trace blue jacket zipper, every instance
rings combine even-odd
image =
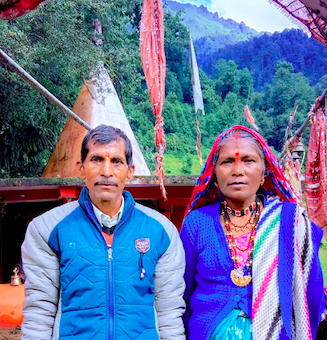
[[[122,226],[129,217],[132,211],[134,206],[131,206],[129,210],[126,214],[124,220],[121,220],[121,223],[117,225],[117,226],[113,235],[112,242],[111,246],[107,246],[108,248],[108,253],[109,275],[109,283],[108,287],[109,293],[109,340],[114,340],[114,307],[113,286],[113,248],[115,236],[115,234],[117,234],[118,229]]]
[[[113,258],[112,254],[113,252],[112,245],[109,245],[108,248],[108,254],[109,274],[109,286],[108,284],[109,295],[109,340],[113,340],[114,339],[113,336],[113,308],[114,310],[113,301],[113,287],[112,262]]]
[[[108,284],[109,290],[108,304],[109,308],[109,340],[114,340],[114,331],[113,333],[114,325],[114,317],[113,294],[113,269],[112,271],[113,263],[112,265],[113,257],[113,248],[115,233],[113,235],[112,243],[109,248],[102,233],[101,226],[96,223],[82,204],[79,204],[92,223],[100,233],[105,244],[106,249],[108,256],[108,263],[105,268],[108,268],[109,274],[107,277],[109,282]],[[134,207],[134,204],[131,204],[129,211],[126,212],[125,216],[122,216],[121,223],[117,225],[116,229],[116,233],[120,226],[124,224],[129,217]]]

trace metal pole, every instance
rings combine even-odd
[[[310,124],[310,120],[312,116],[312,112],[313,106],[308,116],[299,129],[296,131],[295,136],[300,137],[301,137],[306,127]],[[327,87],[326,87],[322,94],[319,98],[319,100],[320,102],[325,101],[325,106],[326,108],[327,102],[326,104],[327,92]],[[325,112],[326,116],[327,118],[327,112]],[[326,110],[324,111],[327,111],[327,107]]]
[[[66,114],[72,118],[78,123],[88,130],[91,130],[92,128],[72,111],[60,101],[44,87],[30,75],[12,59],[3,51],[0,48],[0,59],[3,63],[9,67],[24,79],[28,83],[54,104]]]

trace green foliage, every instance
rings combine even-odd
[[[312,37],[310,37],[301,30],[291,29],[286,29],[282,32],[276,32],[272,34],[266,33],[248,40],[244,37],[243,41],[236,43],[232,43],[233,38],[223,41],[223,46],[216,46],[212,40],[212,48],[203,48],[204,39],[194,42],[199,51],[198,60],[199,65],[209,76],[213,76],[215,72],[214,66],[219,59],[232,60],[241,68],[248,68],[252,75],[254,80],[254,86],[256,91],[262,91],[265,85],[272,82],[275,74],[275,66],[281,60],[286,61],[292,64],[296,73],[302,73],[309,79],[310,85],[315,85],[319,80],[323,76],[327,73],[327,50],[325,46]]]
[[[154,116],[141,67],[139,52],[139,25],[142,1],[110,0],[105,2],[98,0],[59,0],[46,3],[38,9],[19,19],[6,22],[0,20],[0,41],[3,49],[69,107],[73,106],[82,85],[82,78],[89,78],[89,73],[102,63],[106,66],[117,90],[134,133],[151,171],[155,170]],[[200,69],[200,76],[206,115],[196,114],[192,101],[192,91],[189,59],[188,55],[189,37],[186,27],[182,24],[183,12],[172,13],[165,11],[165,49],[167,62],[166,85],[166,96],[163,112],[165,122],[166,146],[164,169],[168,175],[185,174],[199,175],[201,168],[196,150],[196,116],[199,121],[202,135],[202,153],[205,160],[218,134],[230,126],[237,124],[249,125],[244,116],[244,106],[248,104],[261,133],[276,150],[280,150],[289,114],[297,106],[295,129],[301,124],[315,99],[315,93],[303,73],[294,73],[294,69],[300,66],[283,61],[278,63],[281,54],[268,42],[265,54],[263,71],[258,75],[264,79],[270,71],[272,76],[261,92],[254,92],[255,81],[251,68],[239,67],[244,64],[233,60],[215,59],[214,75],[210,78]],[[14,73],[0,64],[0,177],[40,176],[59,137],[67,117],[31,87],[27,85]],[[94,45],[94,19],[99,19],[102,24],[101,47]],[[318,94],[327,86],[327,78],[323,77],[315,89]]]
[[[138,71],[140,67],[138,51],[138,29],[135,25],[138,1],[131,6],[128,1],[70,0],[60,0],[42,5],[39,9],[13,21],[0,21],[0,39],[3,49],[43,85],[69,107],[73,106],[82,85],[82,78],[88,78],[90,71],[96,68],[100,60],[104,62],[123,100],[132,97],[139,86],[142,77]],[[60,134],[67,117],[22,80],[17,75],[6,68],[0,66],[0,108],[1,118],[0,165],[3,171],[0,176],[37,176],[41,174]],[[93,40],[94,27],[92,23],[95,18],[101,19],[103,31],[102,37],[103,43],[101,49],[95,46]]]
[[[327,242],[325,238],[323,236],[321,243],[321,245],[319,251],[319,257],[320,259],[323,272],[325,286],[327,283]]]
[[[279,62],[276,67],[275,75],[272,84],[266,85],[264,90],[263,97],[255,104],[263,111],[262,115],[264,118],[262,122],[260,121],[259,126],[263,123],[265,127],[264,131],[264,135],[267,139],[269,144],[273,146],[280,151],[283,143],[283,136],[280,135],[280,131],[284,132],[287,126],[290,113],[297,107],[297,111],[295,119],[294,129],[297,129],[305,119],[310,108],[315,99],[314,89],[310,87],[308,80],[300,73],[294,73],[292,64],[285,62]],[[269,117],[273,119],[269,121]]]

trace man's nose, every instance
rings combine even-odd
[[[106,159],[102,162],[101,171],[101,175],[105,176],[106,177],[110,177],[112,174],[113,168],[112,170],[112,165],[111,161]]]

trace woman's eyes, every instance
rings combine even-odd
[[[246,159],[244,160],[243,161],[243,162],[250,163],[255,162],[255,160],[253,159]],[[223,164],[229,164],[233,162],[230,160],[226,160],[224,162],[223,160],[220,164],[222,165]]]

